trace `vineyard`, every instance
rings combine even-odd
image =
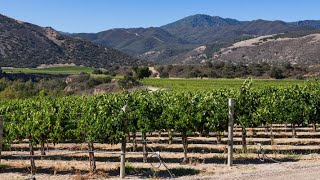
[[[310,143],[308,138],[319,137],[317,126],[320,120],[320,84],[316,82],[308,82],[304,84],[285,87],[271,87],[251,88],[251,81],[246,81],[240,90],[229,90],[225,89],[206,91],[184,92],[163,91],[155,92],[140,92],[117,94],[109,94],[98,96],[72,96],[60,98],[40,97],[23,100],[2,100],[0,106],[0,112],[4,120],[4,141],[2,155],[2,159],[8,166],[0,169],[9,169],[13,171],[19,169],[29,169],[31,173],[41,172],[37,166],[38,162],[44,169],[42,162],[49,162],[53,160],[65,160],[69,158],[71,167],[73,160],[82,161],[86,166],[81,169],[96,174],[102,169],[110,165],[119,164],[120,151],[128,152],[127,163],[136,163],[144,169],[154,167],[153,163],[159,156],[154,152],[159,151],[162,156],[163,164],[168,164],[165,170],[160,171],[157,175],[166,174],[166,170],[177,176],[185,171],[192,173],[188,175],[202,173],[196,168],[180,169],[176,166],[202,164],[211,165],[216,163],[224,164],[226,151],[228,122],[228,98],[233,98],[235,102],[235,160],[239,163],[245,163],[255,158],[256,143],[265,144],[268,151],[280,153],[275,158],[281,159],[282,155],[287,153],[298,154],[316,153],[320,152],[320,148],[311,146],[320,144],[315,138]],[[136,176],[148,177],[151,175],[142,175],[138,168],[127,166],[127,171],[133,170]],[[109,175],[119,176],[119,170],[108,170]],[[307,147],[298,148],[292,145],[305,142]],[[15,167],[15,162],[27,162],[24,166]],[[286,145],[285,148],[274,149],[275,145]],[[151,166],[147,164],[151,162]]]

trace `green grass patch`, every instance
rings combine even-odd
[[[147,78],[142,80],[143,85],[158,87],[165,88],[178,91],[182,91],[186,90],[191,91],[202,90],[225,89],[229,89],[231,88],[236,89],[240,88],[245,80],[246,79],[223,79],[225,78],[217,79],[171,79],[165,78],[161,79],[153,78]],[[270,79],[253,79],[253,83],[252,86],[255,87],[260,87],[271,86],[282,87],[299,84],[302,84],[306,82],[305,80],[300,80],[284,79],[280,80]]]
[[[62,66],[64,67],[59,67],[41,68],[3,68],[2,70],[7,73],[39,73],[64,74],[78,74],[82,72],[88,73],[92,73],[92,72],[95,68],[90,67],[78,66]]]

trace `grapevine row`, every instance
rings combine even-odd
[[[45,142],[61,143],[66,142],[88,142],[89,149],[93,149],[93,143],[109,143],[113,144],[120,143],[123,137],[128,136],[129,132],[134,134],[140,131],[144,136],[149,132],[161,131],[176,132],[181,134],[184,153],[184,161],[187,161],[188,135],[195,132],[206,134],[210,132],[222,132],[227,130],[228,120],[228,111],[227,98],[234,98],[236,103],[235,115],[236,119],[236,124],[242,127],[243,146],[246,150],[246,128],[255,127],[267,124],[280,124],[305,125],[311,124],[316,125],[320,120],[320,84],[316,82],[309,82],[303,85],[297,85],[284,88],[270,87],[251,89],[251,82],[246,81],[240,90],[217,90],[201,92],[173,92],[169,91],[151,92],[140,92],[117,94],[109,94],[97,96],[72,96],[60,98],[40,97],[23,100],[2,100],[0,106],[0,114],[5,115],[4,130],[5,141],[7,145],[20,140],[29,139],[31,151],[35,145],[40,145],[43,150]],[[124,128],[124,123],[127,123],[127,132]],[[126,112],[121,108],[128,106]]]

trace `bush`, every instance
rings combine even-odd
[[[94,69],[92,73],[93,74],[103,74],[102,70],[98,69]]]
[[[116,72],[112,71],[108,74],[111,76],[114,77],[118,74]]]
[[[105,77],[100,77],[90,78],[86,83],[87,87],[90,88],[91,88],[98,85],[106,83],[110,83],[112,80],[113,79],[109,76]]]
[[[201,77],[201,71],[197,70],[193,70],[195,71],[191,71],[188,75],[188,77],[193,78]]]
[[[161,77],[159,78],[169,78],[169,73],[167,72],[161,72],[159,76]]]
[[[95,78],[90,78],[86,83],[87,87],[90,88],[91,88],[100,84],[102,83],[97,79]]]
[[[122,79],[118,80],[118,83],[119,87],[125,90],[131,88],[135,86],[139,86],[140,84],[134,77],[130,76],[126,76]]]
[[[270,72],[270,77],[277,79],[282,79],[286,77],[283,75],[283,70],[277,67],[273,67]]]
[[[106,83],[110,83],[112,81],[112,77],[110,76],[106,76],[104,77],[100,77],[94,78],[101,82],[101,84]]]
[[[136,78],[140,80],[141,79],[145,78],[150,77],[150,76],[152,73],[149,69],[148,67],[140,67],[142,68],[137,67],[133,67],[134,75]]]
[[[79,82],[77,83],[84,82],[90,79],[90,74],[86,73],[80,73],[79,75],[74,77],[74,82]]]

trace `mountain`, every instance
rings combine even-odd
[[[111,47],[141,59],[158,62],[158,63],[170,61],[167,59],[182,52],[187,52],[197,45],[192,44],[185,40],[176,37],[161,28],[155,27],[151,27],[149,28],[135,28],[125,29],[121,28],[117,29],[113,29],[97,33],[80,33],[70,35],[73,37],[79,37],[83,39],[91,41],[97,44],[102,45],[106,47]]]
[[[129,53],[134,55],[136,54],[143,53],[152,49],[158,48],[168,45],[166,44],[177,45],[184,44],[188,44],[188,42],[181,39],[177,38],[161,28],[156,28],[153,27],[149,28],[142,28],[120,29],[114,29],[101,32],[94,34],[86,34],[84,33],[71,35],[75,37],[80,37],[102,45],[113,47]]]
[[[219,61],[238,64],[241,63],[247,64],[252,63],[262,63],[262,62],[274,64],[284,64],[291,63],[289,64],[308,65],[315,65],[320,64],[320,31],[318,31],[313,33],[297,34],[294,33],[262,36],[255,38],[243,41],[236,43],[229,47],[221,49],[219,52],[215,53],[210,61],[214,62]]]
[[[183,30],[186,28],[208,28],[224,26],[236,25],[240,25],[244,23],[246,23],[234,19],[226,18],[222,18],[218,16],[212,16],[201,14],[196,14],[198,15],[189,16],[187,17],[172,23],[160,27],[170,32],[171,31],[180,32],[178,31]]]
[[[187,17],[160,27],[142,28],[133,28],[125,29],[123,28],[113,29],[97,33],[84,33],[72,34],[69,36],[85,39],[106,47],[112,47],[140,59],[144,59],[161,64],[186,63],[186,64],[203,62],[209,59],[222,48],[230,47],[233,43],[260,36],[276,34],[299,32],[313,32],[320,29],[320,21],[309,20],[293,22],[258,20],[248,21],[239,21],[234,19],[199,14]]]
[[[303,20],[305,21],[292,22],[291,24],[298,26],[307,26],[312,27],[318,29],[320,29],[320,21],[318,20]]]
[[[184,18],[175,22],[162,26],[160,27],[173,35],[186,40],[192,43],[198,43],[196,44],[206,43],[206,41],[213,42],[219,39],[224,38],[228,38],[231,36],[238,36],[242,33],[238,31],[235,27],[239,26],[245,22],[238,21],[234,19],[223,18],[216,16],[211,16],[199,14]]]
[[[36,25],[15,20],[0,14],[0,67],[36,67],[43,64],[68,64],[72,63],[77,65],[81,65],[93,67],[109,67],[115,65],[132,65],[141,63],[142,61],[131,57],[117,50],[110,48],[101,46],[94,43],[77,38],[73,38],[64,34],[60,33],[49,27],[40,27]]]
[[[313,29],[318,28],[315,26],[308,26],[311,24],[302,23],[306,21],[302,21],[299,23],[289,23],[282,21],[269,21],[265,20],[243,21],[238,21],[234,19],[224,18],[219,17],[215,16],[212,17],[207,15],[193,15],[195,16],[190,16],[169,24],[161,27],[173,35],[186,40],[192,43],[203,44],[209,44],[216,41],[221,42],[225,42],[246,35],[255,36],[272,34],[283,33],[291,31],[295,31],[304,29],[307,27]]]
[[[319,33],[320,27],[320,21],[312,20],[308,20],[293,22],[259,20],[249,21],[239,21],[234,19],[198,14],[199,15],[190,16],[169,24],[160,27],[140,28],[120,28],[108,30],[96,33],[65,33],[57,31],[49,27],[41,27],[32,24],[19,21],[0,15],[0,66],[25,67],[36,67],[43,64],[72,64],[96,67],[108,67],[116,65],[128,65],[145,64],[151,61],[157,64],[196,64],[208,61],[215,61],[238,62],[238,60],[245,62],[282,62],[287,61],[293,63],[300,63],[311,64],[318,61],[316,56],[317,44],[309,47],[308,41],[300,40],[310,35]],[[255,38],[262,38],[262,42],[254,42],[260,46],[232,47],[236,42],[242,43],[245,41],[255,41]],[[297,43],[301,43],[308,42],[302,45],[306,49],[305,53],[295,53],[292,51],[299,51]],[[263,38],[268,35],[278,37],[281,41],[270,41]],[[282,40],[279,35],[288,38],[295,39],[285,44]],[[275,46],[279,49],[276,54],[281,54],[281,56],[274,56]],[[286,53],[280,53],[282,49],[286,49]],[[286,48],[279,45],[288,46]]]

